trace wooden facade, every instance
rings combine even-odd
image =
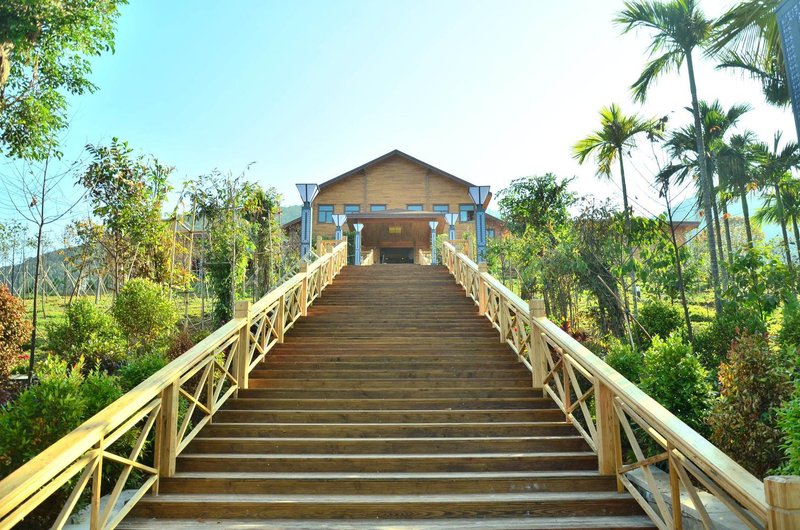
[[[313,237],[321,236],[327,239],[334,237],[335,226],[330,220],[329,214],[347,214],[348,226],[342,228],[345,232],[353,230],[353,223],[363,223],[362,248],[365,252],[375,250],[376,262],[412,262],[420,250],[430,250],[431,240],[429,221],[435,220],[439,222],[437,234],[447,234],[449,228],[443,216],[447,212],[460,214],[456,227],[456,239],[462,239],[469,233],[475,235],[474,213],[467,211],[473,205],[467,189],[473,184],[396,150],[319,185],[320,191],[313,204]],[[506,232],[505,225],[497,218],[486,215],[488,237],[500,237]],[[297,229],[298,220],[288,224],[287,229]]]

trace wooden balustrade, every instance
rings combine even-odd
[[[545,316],[543,300],[525,302],[449,243],[444,242],[442,261],[478,308],[499,332],[501,341],[509,345],[519,359],[532,372],[532,387],[552,398],[597,454],[600,474],[617,476],[619,487],[628,489],[659,529],[682,528],[680,492],[687,495],[705,527],[715,528],[704,502],[709,496],[699,494],[704,490],[726,505],[747,527],[783,530],[800,527],[800,478],[772,477],[763,483],[591,352]],[[660,487],[653,468],[656,463],[669,470],[669,488]],[[642,483],[654,502],[652,506],[639,489]],[[632,479],[633,473],[640,476],[638,488]]]
[[[141,497],[151,490],[158,492],[159,478],[174,475],[176,458],[226,401],[241,388],[247,388],[248,375],[277,343],[283,342],[284,335],[338,274],[347,263],[347,242],[342,241],[324,247],[329,251],[313,263],[304,265],[299,273],[251,306],[249,302],[237,302],[233,319],[159,371],[4,479],[0,483],[0,529],[11,528],[59,489],[74,480],[74,486],[53,528],[62,529],[86,490],[90,495],[91,530],[113,529],[120,522]],[[119,512],[114,513],[113,508],[134,472],[139,475],[137,491]],[[110,471],[111,462],[117,481],[103,510],[100,505],[101,477]],[[134,440],[130,451],[121,455],[115,442],[126,436]],[[154,438],[152,461],[146,462],[148,439]]]
[[[361,266],[370,266],[374,265],[374,249],[370,249],[367,253],[363,253],[361,260]]]
[[[417,265],[431,265],[432,255],[431,251],[427,251],[422,249],[418,249],[417,260]]]

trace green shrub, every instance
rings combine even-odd
[[[695,332],[693,346],[695,351],[705,367],[713,373],[717,370],[721,362],[725,359],[733,341],[738,335],[747,331],[757,334],[766,332],[766,325],[757,312],[730,304],[724,307],[721,315],[713,321],[709,327],[704,330],[700,329]]]
[[[132,359],[120,368],[118,374],[120,380],[120,384],[124,392],[128,392],[143,381],[155,373],[166,365],[168,361],[165,355],[159,352],[151,352]]]
[[[800,346],[800,303],[795,299],[790,299],[783,307],[782,322],[776,338],[778,344],[793,351],[797,351]]]
[[[792,393],[785,356],[772,350],[765,335],[744,333],[731,346],[727,360],[721,364],[718,376],[720,384],[720,397],[715,403],[708,421],[711,429],[711,441],[753,474],[761,478],[781,462],[782,454],[780,448],[781,432],[777,424],[776,408]]]
[[[151,281],[144,279],[133,279],[124,285],[113,303],[112,312],[119,326],[128,340],[130,345],[138,349],[151,351],[166,346],[174,330],[179,317],[176,306],[163,293],[160,287]]]
[[[67,309],[63,319],[49,324],[47,328],[47,350],[63,358],[71,365],[77,363],[79,359],[85,358],[87,368],[101,367],[112,372],[125,355],[125,345],[119,330],[110,316],[85,299],[77,299]]]
[[[81,389],[84,396],[85,396],[87,409],[86,416],[88,418],[96,414],[107,406],[123,396],[123,392],[120,383],[119,377],[110,375],[97,369],[90,372],[85,378]]]
[[[640,375],[644,360],[643,355],[629,344],[617,341],[612,343],[605,358],[605,362],[633,383],[638,383],[640,379]]]
[[[644,362],[641,373],[640,388],[691,427],[701,433],[705,432],[705,423],[710,405],[711,389],[707,372],[692,351],[691,346],[683,342],[677,334],[663,340],[659,337],[654,338],[652,346],[644,355]]]
[[[651,345],[651,337],[659,336],[663,338],[668,336],[673,332],[681,329],[684,324],[684,320],[679,310],[669,303],[655,300],[641,306],[639,310],[638,321],[641,327],[635,326],[636,333],[635,334],[636,342],[642,350],[648,349]],[[643,327],[647,334],[641,328]]]
[[[782,431],[783,439],[782,449],[784,450],[785,462],[783,466],[779,471],[780,474],[800,475],[800,382],[798,382],[791,400],[785,403],[778,413],[778,424]]]
[[[23,357],[22,346],[25,342],[29,341],[31,336],[31,325],[27,318],[23,302],[18,298],[12,295],[5,284],[0,284],[0,378],[6,378],[14,366],[19,364]]]

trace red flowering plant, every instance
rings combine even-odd
[[[22,359],[27,359],[29,355],[22,353],[22,345],[30,339],[31,324],[27,317],[23,301],[10,293],[6,285],[0,285],[0,378],[6,378],[13,366],[17,365]]]

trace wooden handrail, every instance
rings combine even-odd
[[[554,399],[565,414],[598,453],[600,473],[616,475],[620,483],[630,490],[636,490],[627,474],[637,467],[642,469],[652,496],[658,500],[662,495],[651,473],[650,464],[669,458],[671,475],[686,477],[678,483],[695,499],[699,499],[694,490],[696,480],[724,503],[747,525],[753,528],[765,528],[770,509],[765,496],[764,483],[624,377],[545,316],[541,301],[525,302],[466,256],[458,252],[452,244],[444,242],[442,261],[500,333],[502,342],[508,343],[532,373],[533,386]],[[636,465],[623,466],[620,430],[622,426],[635,454],[640,447],[629,422],[635,423],[657,443],[663,446],[665,456],[649,463],[643,454]],[[666,508],[666,503],[658,502],[658,509],[652,508],[637,491],[630,491],[658,526],[672,527],[672,516]],[[594,402],[596,414],[592,414],[588,401]],[[593,396],[587,395],[589,386],[593,389]],[[703,514],[705,507],[695,508]]]
[[[115,527],[142,496],[150,490],[158,492],[158,478],[174,474],[175,458],[227,399],[247,386],[247,375],[275,344],[282,342],[285,331],[303,314],[307,305],[327,287],[347,263],[347,243],[341,240],[326,254],[251,306],[246,302],[238,302],[234,318],[180,356],[51,446],[0,481],[0,529],[11,528],[51,495],[78,474],[82,476],[53,528],[60,528],[65,524],[81,493],[91,484],[91,529],[110,529]],[[100,512],[100,479],[106,459],[123,463],[122,480],[135,466],[149,476],[120,513]],[[119,437],[135,428],[139,428],[139,441],[134,444],[134,454],[114,455],[109,448]],[[154,466],[142,465],[138,460],[150,431],[155,433]],[[113,490],[109,505],[113,506],[122,490],[122,486]],[[188,408],[181,420],[178,405],[181,398]],[[204,416],[193,425],[192,414]]]
[[[370,249],[370,250],[362,255],[361,262],[361,266],[370,266],[374,265],[374,249]]]

